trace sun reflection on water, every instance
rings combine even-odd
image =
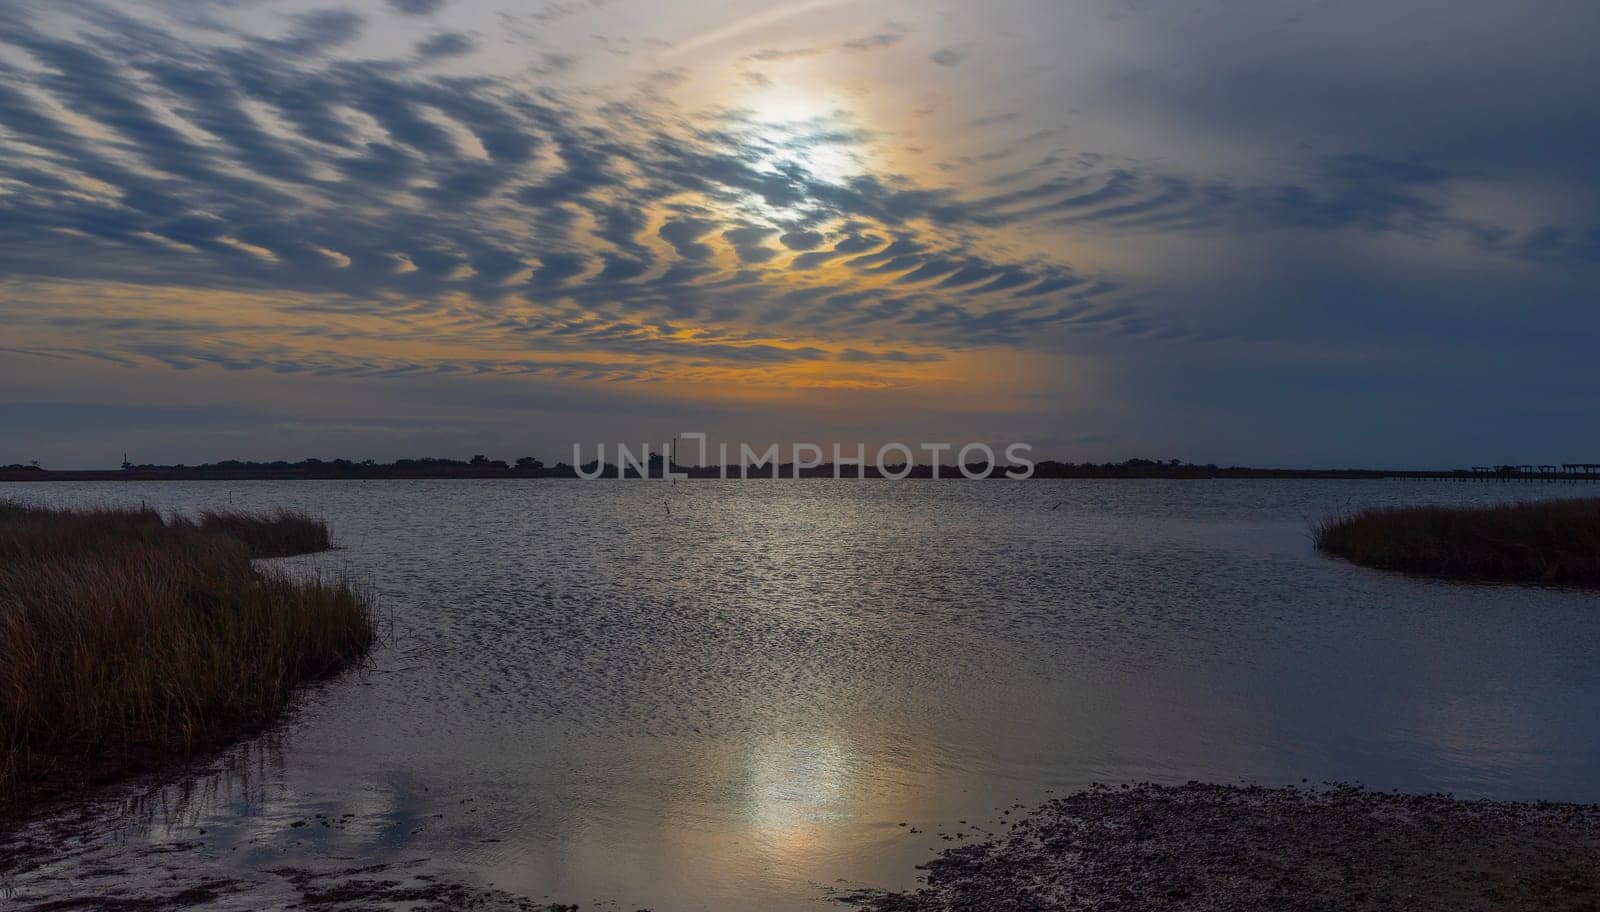
[[[849,818],[856,785],[857,757],[845,742],[827,733],[766,740],[753,744],[746,755],[743,815],[755,840],[775,852],[791,857],[821,850],[826,844],[821,832],[830,824]]]

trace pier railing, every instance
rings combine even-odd
[[[1564,463],[1560,464],[1508,464],[1488,466],[1473,466],[1469,469],[1457,470],[1456,476],[1480,481],[1575,482],[1591,482],[1600,481],[1600,463]]]

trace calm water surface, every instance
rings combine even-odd
[[[270,908],[273,867],[414,862],[442,875],[588,907],[659,910],[812,909],[841,885],[909,886],[944,834],[1002,825],[1001,808],[1101,781],[1360,781],[1372,787],[1600,802],[1600,600],[1590,593],[1425,582],[1361,569],[1314,554],[1309,524],[1344,510],[1375,504],[1486,501],[1584,493],[1573,486],[1391,481],[730,482],[387,481],[0,485],[0,496],[49,503],[145,503],[165,509],[296,507],[328,516],[344,549],[286,566],[353,575],[374,587],[393,631],[369,670],[318,689],[280,733],[241,750],[235,770],[203,776],[135,827],[99,826],[92,849],[106,865],[182,840],[200,847],[166,856],[162,876],[261,879],[259,892],[218,900],[217,908]],[[43,896],[51,876],[92,883],[91,865],[81,857],[15,886]]]

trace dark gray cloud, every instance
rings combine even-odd
[[[416,47],[416,53],[420,58],[429,59],[463,56],[472,52],[477,46],[476,40],[470,36],[459,32],[441,32],[419,42]]]
[[[659,236],[673,246],[679,256],[687,260],[706,260],[711,258],[714,252],[712,248],[700,241],[718,227],[715,222],[705,219],[681,218],[665,222],[658,231]]]
[[[780,238],[781,244],[793,250],[804,251],[813,249],[822,243],[824,236],[819,232],[808,230],[792,230],[783,233]]]
[[[359,37],[365,23],[364,18],[356,12],[345,10],[318,10],[297,15],[294,19],[294,26],[288,36],[276,42],[279,47],[292,53],[313,54],[330,50],[349,43]]]
[[[876,32],[843,42],[844,49],[855,51],[867,51],[890,47],[900,43],[909,35],[911,30],[903,24],[895,22],[888,22]]]
[[[407,15],[416,16],[430,16],[441,10],[446,4],[447,0],[385,0],[389,7],[397,12]]]

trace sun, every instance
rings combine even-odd
[[[828,92],[781,85],[767,85],[754,90],[742,100],[742,108],[746,110],[754,144],[763,152],[760,166],[774,170],[792,170],[798,166],[820,180],[832,183],[844,183],[868,170],[863,130],[850,110]]]

